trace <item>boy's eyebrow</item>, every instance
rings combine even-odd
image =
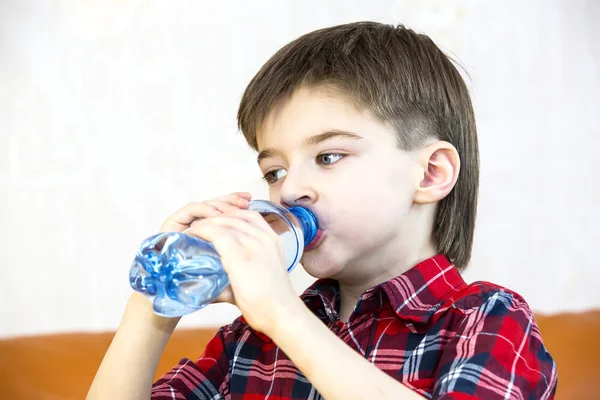
[[[330,130],[307,138],[302,141],[301,147],[313,146],[335,138],[344,138],[354,140],[362,140],[362,137],[354,133],[348,131],[338,130]],[[263,150],[258,154],[257,161],[260,164],[261,161],[267,158],[272,158],[282,153],[278,150],[273,148],[268,148]]]

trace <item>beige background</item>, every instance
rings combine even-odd
[[[465,279],[494,281],[522,293],[536,311],[574,310],[600,306],[598,251],[600,236],[600,195],[597,158],[600,141],[600,24],[600,1],[485,2],[471,1],[228,1],[90,0],[86,1],[0,0],[0,336],[58,331],[115,329],[130,291],[127,278],[128,267],[141,240],[156,231],[164,219],[183,204],[236,190],[249,190],[259,199],[267,194],[252,153],[236,130],[235,114],[242,91],[255,72],[280,46],[307,31],[339,23],[368,19],[393,23],[402,22],[433,37],[440,46],[457,55],[469,74],[480,136],[482,167],[480,210],[473,261]],[[223,324],[238,314],[234,307],[219,304],[183,319],[182,326]],[[298,292],[310,283],[311,278],[298,269],[292,276]]]

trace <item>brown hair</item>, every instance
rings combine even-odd
[[[477,206],[479,171],[479,154],[473,109],[466,85],[450,59],[428,37],[401,26],[394,26],[371,22],[358,22],[317,30],[304,35],[288,44],[271,57],[250,82],[243,95],[238,113],[238,124],[249,145],[258,151],[257,132],[276,103],[290,96],[301,87],[327,86],[345,95],[361,109],[369,113],[380,121],[391,125],[397,133],[399,148],[406,150],[413,150],[425,145],[426,140],[433,138],[446,141],[455,146],[461,159],[461,167],[457,183],[449,195],[439,202],[433,234],[438,253],[444,253],[460,271],[466,267],[471,257]]]

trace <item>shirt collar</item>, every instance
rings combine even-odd
[[[338,314],[340,297],[339,296],[339,285],[337,281],[332,279],[319,279],[310,286],[301,296],[302,299],[308,308],[314,312],[323,322],[337,322],[339,318]]]
[[[399,318],[419,323],[426,323],[441,306],[443,302],[451,297],[452,293],[465,287],[466,284],[455,267],[450,262],[445,255],[440,254],[423,261],[404,273],[383,283],[370,288],[361,295],[354,311],[359,314],[374,313],[388,303]],[[301,297],[309,308],[322,320],[336,322],[339,318],[336,310],[339,310],[339,283],[332,279],[322,279],[317,281],[307,289]]]

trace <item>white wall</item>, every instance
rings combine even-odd
[[[281,45],[310,30],[344,22],[370,19],[385,22],[402,22],[433,37],[442,46],[457,55],[470,74],[481,144],[482,172],[479,222],[472,265],[466,275],[466,280],[486,279],[509,287],[525,295],[534,310],[550,312],[600,306],[598,254],[600,235],[600,195],[597,160],[600,141],[599,1],[486,2],[468,1],[255,1],[219,2],[139,0],[52,1],[34,0],[2,0],[0,10],[0,336],[57,331],[115,329],[130,291],[127,278],[129,264],[141,240],[156,231],[164,219],[182,205],[236,190],[249,190],[258,198],[267,196],[252,154],[236,130],[235,116],[240,95],[253,74]],[[220,304],[185,318],[182,326],[225,323],[238,313],[233,307]],[[299,291],[309,284],[310,278],[298,270],[293,279]]]

